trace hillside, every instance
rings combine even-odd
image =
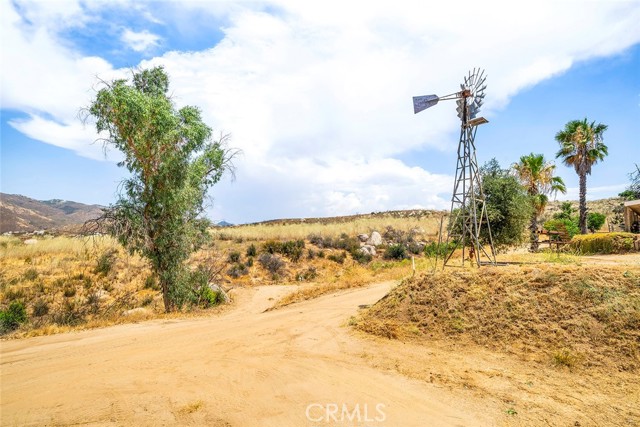
[[[80,224],[101,214],[101,205],[88,205],[76,202],[56,199],[44,201],[35,200],[25,196],[0,193],[0,233],[12,232],[25,232],[45,229],[50,230],[76,224]]]

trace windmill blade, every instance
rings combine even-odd
[[[435,95],[427,95],[425,96],[421,96],[413,97],[414,114],[418,114],[417,113],[431,107],[435,105],[439,102],[440,98]]]

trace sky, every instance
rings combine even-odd
[[[211,219],[242,223],[279,218],[318,217],[414,208],[449,209],[453,184],[460,124],[453,101],[445,101],[418,114],[413,114],[412,96],[455,93],[468,70],[481,66],[488,73],[485,103],[479,113],[490,121],[479,127],[476,137],[477,158],[480,165],[495,157],[504,169],[533,151],[554,162],[569,191],[558,200],[577,200],[578,179],[575,171],[554,158],[559,147],[553,136],[570,120],[586,118],[609,126],[603,137],[610,154],[594,167],[588,179],[588,199],[611,197],[624,190],[640,158],[640,144],[636,129],[640,118],[640,1],[593,1],[542,0],[534,2],[469,1],[426,2],[404,1],[187,1],[81,0],[22,1],[0,0],[1,153],[0,191],[45,200],[57,198],[104,206],[113,202],[127,171],[116,166],[122,155],[97,141],[94,124],[79,119],[81,109],[89,105],[103,81],[130,77],[133,70],[163,65],[170,76],[170,91],[176,106],[197,105],[216,135],[231,134],[231,146],[243,152],[235,161],[235,180],[228,176],[211,189],[206,213]]]

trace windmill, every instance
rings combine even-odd
[[[465,262],[465,251],[469,250],[469,258],[474,260],[477,266],[488,263],[495,264],[495,254],[482,184],[476,157],[475,138],[478,126],[488,122],[485,118],[477,116],[485,96],[484,92],[486,88],[484,70],[474,68],[464,78],[464,82],[460,85],[461,91],[441,97],[430,95],[413,97],[414,114],[436,105],[439,101],[450,100],[456,100],[457,106],[457,114],[461,121],[457,163],[451,202],[451,209],[449,218],[446,248],[449,248],[444,258],[445,267],[458,247],[462,249],[462,266]],[[484,227],[486,234],[481,239],[481,231]]]

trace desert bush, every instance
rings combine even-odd
[[[34,268],[28,268],[23,275],[23,279],[29,281],[33,281],[38,278],[38,271]]]
[[[328,259],[335,262],[339,264],[343,264],[346,259],[347,255],[345,251],[342,251],[338,253],[332,253],[327,256],[327,260]]]
[[[277,255],[269,253],[264,253],[259,256],[258,260],[262,266],[274,276],[278,276],[282,275],[285,266],[285,262]]]
[[[117,250],[111,249],[106,251],[98,257],[96,266],[93,273],[98,274],[105,276],[112,270],[115,264],[116,260]]]
[[[63,293],[64,297],[69,298],[75,296],[76,292],[76,288],[72,285],[69,285],[64,288]]]
[[[234,251],[228,254],[228,262],[233,263],[238,263],[240,260],[241,256],[240,252]]]
[[[408,257],[407,250],[405,246],[401,244],[393,244],[388,247],[385,251],[384,256],[385,259],[393,259],[400,260],[404,259]]]
[[[246,262],[245,263],[246,267],[250,268],[251,267],[254,265],[254,258],[252,257],[248,257]]]
[[[293,240],[282,242],[271,240],[264,243],[263,248],[264,253],[274,254],[278,253],[283,255],[295,262],[299,261],[302,256],[304,252],[305,245],[304,240],[301,239],[297,240]]]
[[[0,334],[4,334],[12,331],[18,328],[22,323],[26,322],[27,318],[26,310],[23,302],[19,301],[12,301],[6,310],[0,310]]]
[[[49,306],[48,302],[43,299],[39,299],[34,302],[33,309],[33,315],[37,317],[41,317],[47,315],[49,312]]]
[[[606,254],[630,252],[634,251],[634,242],[637,236],[631,233],[617,232],[611,233],[603,233],[584,235],[576,235],[571,241],[571,247],[585,254]]]
[[[373,257],[372,255],[362,250],[359,249],[354,251],[350,252],[352,259],[361,264],[367,264],[372,261]]]
[[[236,263],[227,270],[227,274],[231,277],[234,278],[238,278],[249,273],[248,269],[244,263]]]
[[[315,279],[317,276],[317,270],[315,267],[311,266],[305,270],[297,273],[296,276],[296,280],[299,281],[307,281]]]
[[[53,322],[59,325],[66,326],[74,326],[84,322],[85,310],[83,306],[78,301],[74,300],[66,299],[58,310],[52,314],[52,318]]]
[[[257,249],[255,245],[255,244],[252,243],[247,249],[246,252],[246,256],[249,257],[253,257],[257,255]]]

